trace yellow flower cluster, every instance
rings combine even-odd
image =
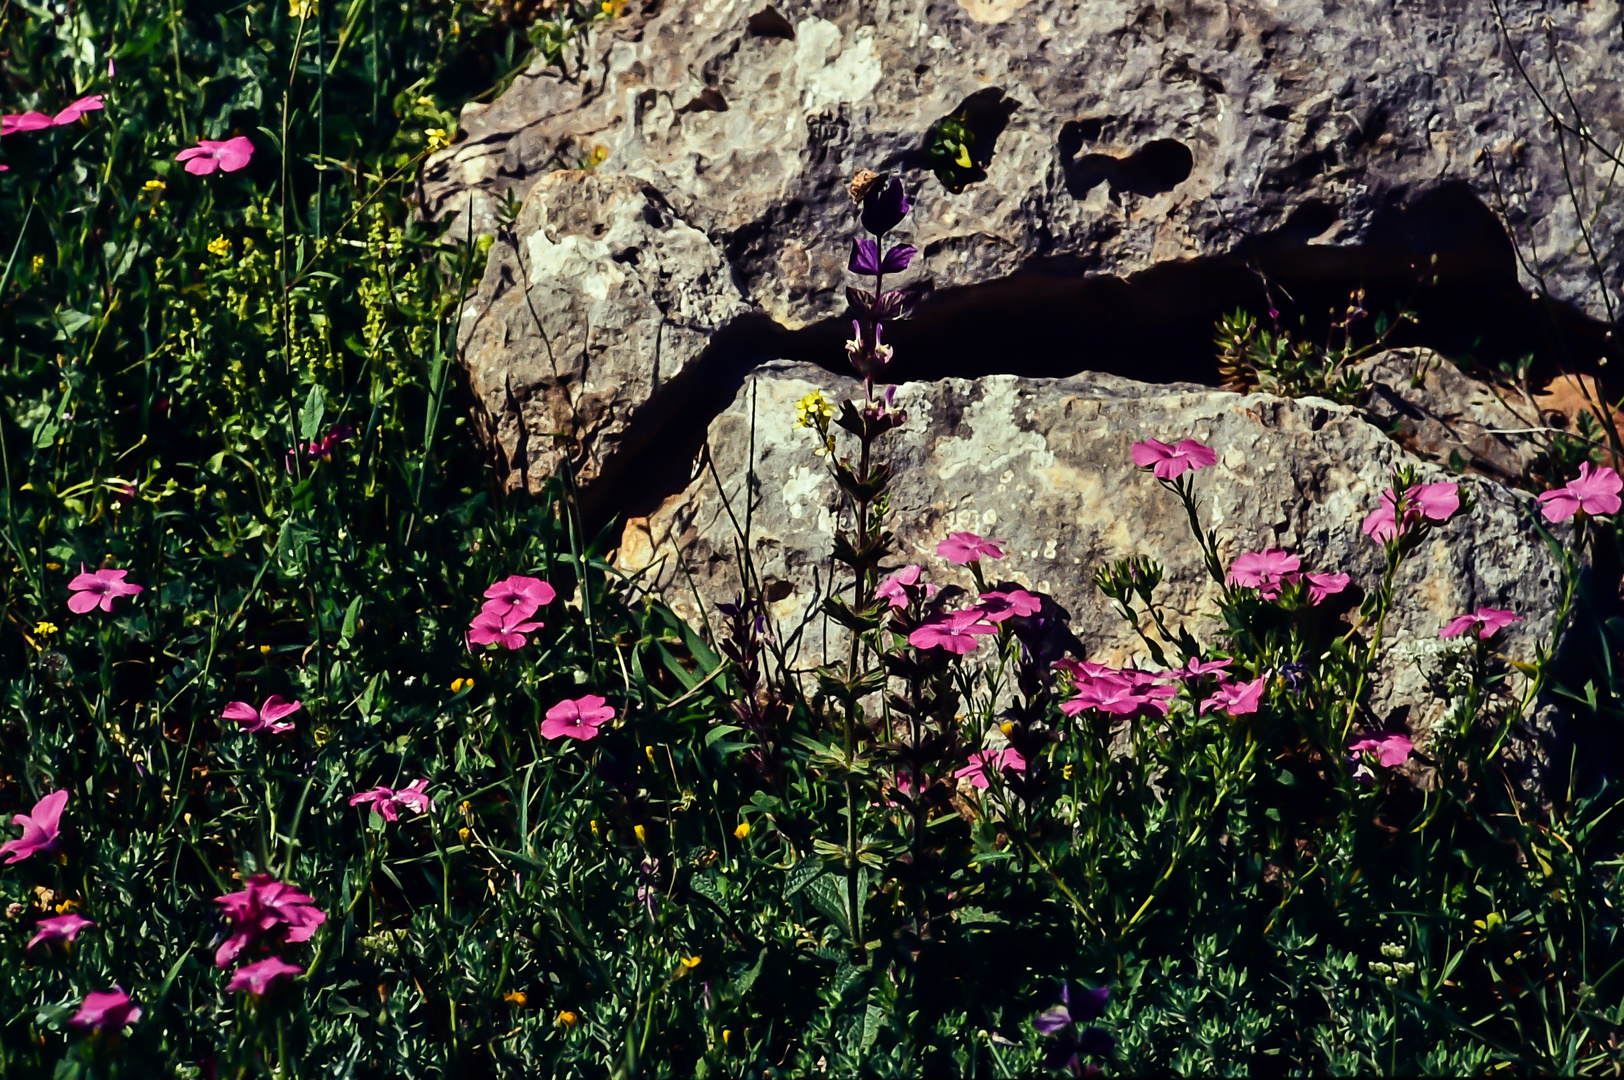
[[[834,411],[831,405],[823,396],[820,390],[813,390],[796,403],[797,426],[823,430],[834,415]]]
[[[463,689],[472,687],[474,680],[470,677],[460,677],[453,680],[450,685],[450,689],[453,694],[460,693]]]
[[[56,624],[46,621],[40,621],[34,629],[34,634],[41,636],[47,636],[58,632],[59,629]]]
[[[443,128],[430,128],[425,131],[429,151],[434,152],[449,146],[451,141],[450,134]]]
[[[207,244],[207,249],[210,254],[220,258],[228,257],[231,253],[231,242],[223,236],[218,236]]]

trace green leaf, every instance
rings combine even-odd
[[[354,636],[357,628],[358,618],[362,603],[362,597],[356,596],[349,605],[345,613],[340,636],[341,642],[348,643]]]
[[[785,887],[783,893],[784,899],[788,900],[825,872],[823,864],[815,859],[807,859],[790,868],[786,873]]]
[[[743,730],[740,726],[724,723],[715,725],[707,734],[704,740],[704,745],[707,749],[720,739],[733,733]]]
[[[319,385],[313,385],[299,414],[299,430],[301,438],[308,441],[315,438],[325,414],[325,389]]]

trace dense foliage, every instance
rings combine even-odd
[[[1495,614],[1474,613],[1427,663],[1449,708],[1425,748],[1434,782],[1422,791],[1395,769],[1414,748],[1367,715],[1396,566],[1472,507],[1403,476],[1364,526],[1390,566],[1353,606],[1347,577],[1279,551],[1223,562],[1199,510],[1200,444],[1138,444],[1134,455],[1181,501],[1224,598],[1216,621],[1170,627],[1155,600],[1161,569],[1145,558],[1099,569],[1099,588],[1146,637],[1143,669],[1088,664],[1052,600],[1000,580],[997,543],[960,533],[929,567],[899,567],[888,525],[887,433],[908,420],[883,392],[884,330],[908,299],[883,285],[914,253],[883,238],[909,209],[902,185],[870,175],[853,218],[858,332],[847,354],[869,385],[861,401],[802,401],[808,455],[830,468],[849,502],[833,552],[847,579],[827,615],[852,633],[843,663],[792,674],[756,589],[690,628],[615,572],[577,515],[567,470],[542,499],[501,492],[453,403],[458,302],[483,264],[478,240],[413,220],[409,196],[422,157],[454,135],[456,109],[533,60],[570,65],[574,36],[618,14],[620,5],[530,9],[444,3],[11,3],[0,8],[7,117],[0,182],[0,498],[0,811],[21,816],[0,863],[0,1074],[11,1076],[1023,1075],[1044,1069],[1089,1072],[1619,1071],[1624,1021],[1617,806],[1606,786],[1542,800],[1505,780],[1499,751],[1554,686],[1551,654],[1501,656]],[[1238,368],[1285,391],[1346,390],[1343,351],[1327,361],[1239,320],[1227,330]],[[1551,532],[1581,614],[1583,560],[1616,549],[1605,482],[1564,495],[1577,526]],[[1601,668],[1580,699],[1606,717],[1615,688]],[[943,155],[974,162],[967,134],[942,128]],[[978,588],[947,587],[946,562],[965,566]]]

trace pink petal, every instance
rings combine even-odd
[[[1167,459],[1175,453],[1174,447],[1153,438],[1132,444],[1131,449],[1132,460],[1137,467],[1149,467]]]
[[[218,154],[221,171],[234,172],[244,168],[249,162],[254,152],[254,144],[246,136],[237,136],[218,144]]]
[[[68,604],[69,610],[76,614],[85,614],[98,607],[102,599],[99,595],[93,592],[82,592],[74,593],[69,599]]]
[[[265,702],[260,710],[260,716],[267,721],[276,721],[299,710],[302,706],[301,702],[297,700],[290,702],[278,695],[272,695]]]
[[[103,96],[98,94],[82,97],[71,104],[55,115],[52,124],[60,126],[74,123],[88,112],[104,109]]]

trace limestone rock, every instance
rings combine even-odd
[[[1355,410],[1323,401],[1230,393],[1191,385],[1149,385],[1111,376],[1087,375],[1054,380],[1004,376],[908,384],[896,396],[910,417],[904,429],[888,436],[887,459],[897,472],[890,505],[904,560],[922,563],[936,582],[969,585],[969,574],[934,556],[935,545],[950,532],[966,529],[1007,542],[1009,555],[991,573],[1050,594],[1071,613],[1072,628],[1093,658],[1119,664],[1145,652],[1090,580],[1097,566],[1129,555],[1150,554],[1167,568],[1160,596],[1172,626],[1182,621],[1203,641],[1213,641],[1216,586],[1206,575],[1180,504],[1130,461],[1135,440],[1197,438],[1218,452],[1218,465],[1197,474],[1203,515],[1220,530],[1223,558],[1278,545],[1301,555],[1305,570],[1350,573],[1356,587],[1375,587],[1383,554],[1358,528],[1406,454]],[[743,544],[764,583],[781,582],[772,615],[797,667],[820,665],[837,629],[815,613],[831,586],[830,543],[839,509],[838,488],[814,452],[813,433],[795,426],[795,401],[816,387],[832,400],[861,393],[859,385],[806,365],[769,364],[762,369],[710,427],[709,452],[715,465],[651,516],[629,522],[617,557],[623,570],[650,570],[648,579],[679,612],[697,623],[703,605],[729,600],[740,587],[734,552]],[[1486,605],[1514,609],[1528,618],[1508,631],[1507,654],[1530,658],[1535,641],[1548,641],[1559,588],[1558,568],[1532,526],[1529,497],[1477,476],[1456,477],[1412,458],[1424,481],[1455,478],[1478,504],[1472,514],[1459,516],[1404,565],[1387,631],[1389,650],[1374,702],[1422,738],[1443,712],[1421,674],[1440,645],[1437,632],[1453,616]]]
[[[566,73],[534,67],[493,103],[464,110],[461,142],[433,158],[422,181],[425,214],[468,213],[476,230],[498,235],[487,273],[463,320],[462,345],[482,411],[520,482],[538,485],[557,461],[548,444],[562,429],[587,487],[616,474],[615,456],[649,435],[651,417],[685,410],[683,382],[710,334],[754,315],[791,332],[840,315],[842,268],[852,225],[844,181],[859,166],[898,172],[919,195],[912,223],[920,286],[936,295],[1037,274],[1057,305],[1077,304],[1072,286],[1089,274],[1146,281],[1165,267],[1200,267],[1211,276],[1177,294],[1146,284],[1169,307],[1239,302],[1269,283],[1439,276],[1464,287],[1485,317],[1525,302],[1532,267],[1554,296],[1601,317],[1604,293],[1590,272],[1554,139],[1534,92],[1559,101],[1561,77],[1601,144],[1624,142],[1618,73],[1624,56],[1617,4],[1562,5],[1506,0],[1504,30],[1485,0],[1328,5],[1312,0],[1183,0],[1162,6],[1113,0],[731,0],[683,4],[651,2],[589,36]],[[1602,191],[1608,175],[1569,138],[1570,171],[1599,235],[1619,232],[1621,205]],[[970,131],[949,189],[933,175],[928,133],[950,117]],[[979,371],[1009,371],[1020,351],[1013,345],[972,358]],[[1602,246],[1606,282],[1617,288],[1624,248]],[[1084,342],[1053,371],[1095,369]],[[517,222],[501,224],[508,197],[526,202]],[[1520,266],[1499,213],[1529,261]]]

